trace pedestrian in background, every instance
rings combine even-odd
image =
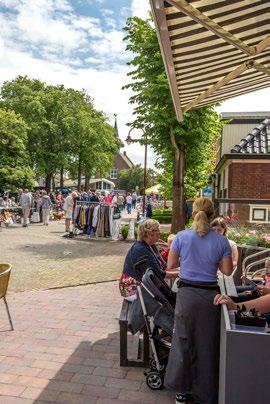
[[[70,232],[70,228],[73,212],[73,208],[75,204],[76,200],[78,196],[77,192],[74,191],[70,194],[69,194],[65,200],[63,208],[65,212],[65,230],[66,232]]]
[[[132,208],[135,209],[136,208],[137,196],[136,192],[133,192],[132,195]]]
[[[126,199],[127,209],[127,213],[130,214],[131,214],[132,206],[132,197],[130,193],[128,193]]]
[[[29,193],[28,189],[24,189],[22,193],[21,194],[19,202],[22,209],[23,224],[22,225],[23,227],[27,227],[28,225],[29,218],[30,212],[32,205],[32,197],[31,193]]]
[[[42,213],[43,225],[44,225],[48,226],[49,222],[49,217],[52,204],[50,197],[48,196],[46,190],[42,191],[41,205],[42,209]]]

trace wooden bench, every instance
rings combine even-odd
[[[149,363],[149,340],[147,331],[145,326],[143,329],[142,332],[142,338],[139,338],[138,345],[138,360],[129,360],[128,357],[128,314],[131,303],[124,299],[123,302],[119,318],[120,334],[120,366],[139,367],[148,367]]]

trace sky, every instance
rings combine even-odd
[[[132,106],[128,103],[130,92],[121,88],[129,81],[127,76],[128,68],[127,63],[131,56],[125,50],[123,27],[127,18],[131,16],[147,17],[149,6],[148,0],[0,0],[0,87],[4,81],[12,80],[19,75],[27,75],[31,78],[37,78],[49,84],[63,84],[67,87],[85,90],[94,100],[95,107],[105,112],[112,124],[114,124],[114,113],[117,117],[120,138],[124,141],[128,133],[127,123],[132,121]],[[218,111],[228,112],[247,111],[266,111],[270,110],[269,102],[270,98],[270,88],[258,92],[228,100],[219,107]],[[144,148],[135,143],[124,148],[133,162],[143,164]],[[148,157],[148,165],[153,166],[157,156],[150,150]],[[141,133],[134,130],[131,135],[138,138]]]

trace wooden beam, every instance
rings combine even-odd
[[[265,73],[265,74],[270,76],[270,67],[268,67],[262,64],[255,61],[254,62],[254,67],[255,69],[264,73]]]
[[[224,29],[219,25],[191,5],[185,0],[165,0],[177,9],[190,17],[198,23],[203,26],[208,30],[211,31],[218,36],[235,47],[239,49],[248,55],[252,55],[256,54],[257,49],[253,46],[249,46],[236,37],[232,34]]]
[[[270,36],[267,36],[267,37],[263,39],[260,43],[255,46],[256,52],[258,54],[260,53],[265,49],[270,46]]]
[[[155,24],[158,36],[160,46],[167,75],[175,109],[177,118],[179,121],[183,121],[183,116],[178,87],[176,79],[175,70],[172,53],[165,13],[164,10],[164,0],[151,0],[151,6]]]
[[[225,76],[215,84],[211,86],[206,90],[204,91],[198,96],[193,100],[186,105],[183,109],[184,112],[196,106],[200,102],[221,88],[240,75],[248,69],[253,67],[253,61],[247,61],[239,66],[235,69]]]
[[[152,0],[151,5],[152,10],[155,23],[157,30],[158,37],[167,75],[175,109],[178,121],[182,121],[183,117],[178,88],[176,78],[175,71],[168,30],[166,20],[166,16],[164,10],[164,0]]]

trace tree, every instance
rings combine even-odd
[[[21,114],[28,126],[27,139],[27,146],[31,159],[31,164],[35,171],[37,176],[45,177],[47,190],[51,189],[52,180],[56,173],[61,173],[61,182],[63,186],[63,170],[70,171],[78,180],[78,188],[80,188],[82,174],[86,175],[88,179],[96,170],[108,172],[114,156],[121,144],[114,135],[114,129],[108,123],[106,118],[102,112],[95,110],[92,99],[83,91],[68,89],[61,85],[56,86],[48,85],[37,80],[32,80],[27,77],[18,76],[14,81],[4,83],[1,92],[1,100],[0,105],[4,106]]]
[[[123,88],[132,88],[134,95],[130,99],[130,103],[134,105],[134,113],[137,117],[129,124],[133,127],[142,128],[147,132],[148,141],[161,157],[165,168],[170,167],[165,176],[172,181],[173,216],[171,232],[175,232],[183,228],[185,224],[184,205],[185,194],[184,189],[184,179],[187,184],[191,182],[189,178],[195,176],[192,167],[198,167],[197,173],[204,172],[198,163],[207,164],[208,150],[213,139],[219,132],[218,118],[213,106],[206,107],[186,112],[182,124],[177,121],[156,33],[150,20],[145,21],[137,17],[127,19],[125,30],[127,34],[125,38],[127,42],[127,50],[133,53],[134,57],[129,64],[134,68],[128,74],[132,82]],[[202,178],[198,174],[198,179]]]
[[[144,170],[142,166],[140,165],[135,165],[135,166],[129,169],[124,170],[120,171],[119,178],[119,188],[122,189],[129,191],[133,191],[137,189],[141,192],[143,190],[144,184]],[[147,172],[147,180],[146,187],[150,187],[156,183],[156,174],[153,169],[148,169]]]
[[[26,151],[27,133],[27,125],[19,115],[12,111],[7,111],[3,109],[0,109],[0,189],[5,190],[14,190],[18,187],[23,188],[32,188],[34,184],[34,174],[29,165],[29,156]]]

